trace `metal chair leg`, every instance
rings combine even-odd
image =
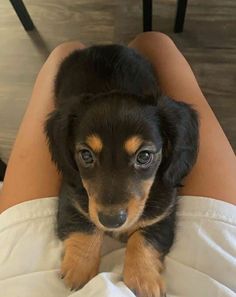
[[[35,28],[31,18],[22,0],[10,0],[11,3],[14,9],[20,20],[26,31],[30,31],[34,29]]]
[[[152,0],[143,0],[143,30],[144,32],[148,31],[152,31]]]
[[[175,33],[179,33],[183,31],[185,17],[187,4],[188,0],[178,0],[177,5],[176,17],[175,22],[174,31]]]

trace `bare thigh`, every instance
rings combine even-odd
[[[236,204],[236,186],[235,182],[236,174],[236,159],[233,151],[217,120],[202,93],[188,64],[170,39],[161,33],[145,33],[137,37],[129,46],[133,47],[148,58],[155,67],[158,81],[164,92],[176,100],[181,100],[194,105],[201,117],[200,140],[200,149],[197,162],[190,174],[185,180],[185,186],[181,192],[182,195],[189,195],[206,196]],[[42,68],[37,78],[30,101],[21,125],[10,157],[2,191],[0,199],[0,213],[6,209],[21,202],[38,198],[58,195],[61,181],[61,177],[51,159],[43,130],[43,126],[48,113],[54,109],[53,100],[53,81],[59,65],[62,59],[75,49],[85,47],[79,42],[65,43],[54,50]]]
[[[188,63],[169,37],[161,33],[151,32],[141,34],[128,45],[147,57],[153,65],[155,69],[158,82],[164,93],[176,100],[180,100],[193,105],[198,112],[200,117],[200,145],[198,158],[196,163],[189,175],[184,179],[184,186],[179,193],[182,195],[190,195],[210,197],[231,203],[236,205],[236,158],[231,146],[213,112],[202,93],[199,87],[195,77]]]
[[[17,135],[8,164],[0,199],[0,213],[10,207],[25,201],[45,197],[54,196],[58,195],[61,181],[61,177],[51,159],[44,133],[44,124],[48,114],[54,109],[53,84],[58,67],[63,58],[67,56],[73,50],[86,47],[79,42],[68,42],[57,47],[50,55],[40,71],[37,77],[29,103]]]

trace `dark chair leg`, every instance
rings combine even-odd
[[[179,33],[183,31],[185,16],[186,12],[187,2],[189,0],[178,0],[177,5],[176,17],[175,22],[174,31],[175,33]]]
[[[6,169],[6,165],[0,158],[0,181],[3,181]]]
[[[152,0],[143,0],[143,30],[144,32],[148,31],[152,31]]]
[[[34,25],[30,16],[22,0],[10,0],[11,3],[14,9],[26,31],[30,31],[34,29]]]

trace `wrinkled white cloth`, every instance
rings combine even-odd
[[[77,297],[134,297],[133,293],[128,289],[122,281],[122,272],[124,257],[124,248],[120,248],[120,244],[110,239],[105,240],[102,260],[99,274],[80,290],[76,292],[69,291],[59,277],[59,269],[63,248],[62,244],[55,235],[55,227],[58,198],[52,197],[25,202],[10,208],[0,215],[0,297],[62,297],[66,296]],[[166,259],[166,270],[164,275],[166,280],[168,297],[236,297],[236,207],[227,203],[204,197],[182,196],[178,212],[178,218],[176,242]]]

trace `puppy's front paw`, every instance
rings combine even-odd
[[[139,270],[136,269],[134,264],[134,266],[124,270],[124,281],[126,285],[130,288],[137,297],[162,297],[166,296],[165,293],[164,284],[161,276],[157,273],[151,273],[147,272],[148,267],[143,266],[143,271]]]
[[[151,246],[145,241],[141,234],[137,233],[132,235],[128,242],[126,253],[124,271],[124,281],[127,286],[132,290],[137,297],[165,297],[165,287],[164,282],[160,274],[162,269],[162,264],[160,260],[160,254]]]
[[[93,261],[90,261],[92,260],[86,257],[80,256],[75,257],[71,256],[66,253],[63,260],[61,268],[61,274],[67,287],[68,287],[72,290],[76,290],[81,288],[91,279],[98,273],[99,261],[99,259],[94,259],[94,257],[93,256]]]
[[[68,287],[72,290],[76,290],[82,287],[91,279],[98,273],[100,258],[101,238],[100,234],[95,234],[71,233],[64,243],[65,245],[65,251],[61,267],[61,275],[67,287]]]

